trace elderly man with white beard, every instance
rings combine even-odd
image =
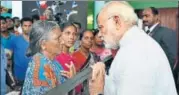
[[[175,86],[174,81],[170,67],[169,62],[164,52],[157,42],[155,41],[142,30],[136,26],[138,18],[135,13],[133,8],[126,2],[122,1],[111,1],[104,6],[100,12],[98,16],[98,27],[103,38],[106,47],[114,49],[120,47],[119,51],[118,51],[116,56],[113,61],[109,71],[109,75],[105,75],[104,92],[103,89],[103,85],[101,85],[101,90],[99,84],[97,85],[100,93],[104,93],[104,95],[177,95]],[[99,79],[98,74],[104,70],[104,63],[98,62],[92,67],[93,69],[92,80]],[[99,93],[93,94],[98,95]],[[95,86],[92,87],[95,89]]]

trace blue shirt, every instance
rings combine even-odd
[[[15,37],[15,35],[11,33],[10,33],[8,37],[6,38],[1,35],[1,42],[4,48],[7,48],[10,40],[14,37]]]
[[[65,79],[61,74],[60,71],[63,70],[62,66],[55,60],[50,60],[45,56],[41,53],[38,53],[34,55],[32,59],[29,63],[28,69],[27,69],[25,81],[23,86],[22,95],[42,95],[49,91],[50,90],[54,87],[55,87],[60,84],[64,83]]]
[[[29,59],[26,55],[26,51],[29,45],[29,42],[26,41],[22,35],[18,35],[20,36],[16,36],[11,39],[7,47],[9,49],[13,52],[13,58],[14,66],[13,71],[15,78],[16,78],[21,81],[23,81],[25,79],[25,75],[29,61],[30,61],[30,57]]]
[[[1,95],[5,95],[6,91],[6,76],[5,78],[6,75],[5,68],[6,70],[7,60],[4,49],[1,44],[1,64],[0,62],[1,66],[1,88],[0,92],[1,90]]]

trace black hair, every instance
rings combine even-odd
[[[40,20],[40,19],[39,15],[35,14],[36,15],[32,15],[32,20]]]
[[[15,24],[15,19],[21,19],[18,17],[13,17],[12,19]]]
[[[23,22],[28,21],[32,22],[33,23],[32,19],[29,17],[25,17],[21,19],[21,25],[23,25]]]
[[[0,20],[4,20],[6,23],[6,18],[2,16],[0,16]]]
[[[8,16],[6,16],[6,20],[8,20],[8,19],[12,21],[14,20],[10,17]]]
[[[95,37],[99,32],[99,30],[97,29],[93,29],[93,33]]]
[[[138,17],[139,18],[141,19],[143,17],[142,14],[143,10],[141,9],[136,9],[134,10]]]
[[[6,20],[8,19],[12,19],[8,16],[6,16]]]
[[[88,30],[84,30],[81,34],[80,32],[80,38],[78,39],[82,40],[83,37],[85,32],[90,31],[91,31],[94,36],[94,33],[92,32],[93,30],[86,29]]]
[[[81,30],[81,24],[78,22],[73,22],[73,24],[78,25]]]
[[[159,14],[158,9],[157,9],[154,7],[150,7],[150,8],[152,11],[153,15],[158,15]]]
[[[66,27],[73,26],[77,32],[77,29],[75,25],[73,23],[69,22],[66,22],[60,25],[60,26],[62,33]]]

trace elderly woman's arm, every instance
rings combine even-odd
[[[98,62],[92,66],[93,71],[92,72],[92,78],[89,83],[89,87],[90,95],[95,95],[102,94],[104,89],[104,83],[105,79],[104,81],[105,75],[105,67],[104,63],[100,62]]]

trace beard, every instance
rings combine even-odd
[[[119,40],[118,42],[117,37],[113,36],[110,36],[110,39],[108,36],[108,39],[106,38],[103,39],[103,43],[105,47],[105,48],[110,49],[118,49],[119,47]],[[112,37],[113,37],[113,38],[112,39]]]
[[[118,49],[119,47],[119,45],[115,44],[104,43],[105,47],[105,48],[110,49]]]

